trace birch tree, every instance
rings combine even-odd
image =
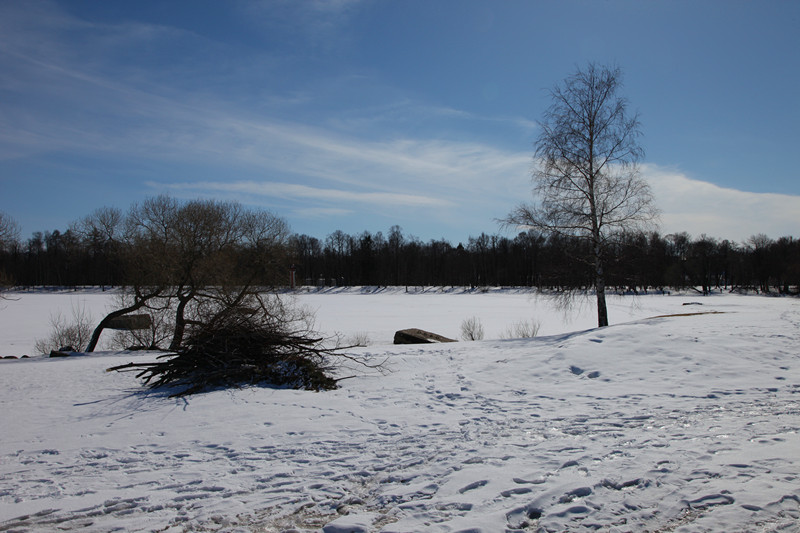
[[[608,326],[608,314],[605,295],[605,273],[607,252],[614,236],[643,229],[657,217],[650,188],[640,175],[638,164],[644,153],[639,143],[641,134],[638,113],[629,113],[627,100],[619,95],[622,74],[619,68],[590,64],[584,69],[579,69],[551,91],[552,102],[540,122],[541,132],[535,144],[535,168],[532,174],[534,202],[519,205],[507,216],[506,224],[582,239],[589,243],[590,256],[585,258],[592,266],[597,303],[598,327]]]

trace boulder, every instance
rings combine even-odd
[[[416,328],[411,328],[397,331],[394,336],[394,344],[420,344],[433,343],[456,342],[456,340],[447,338],[440,335]]]
[[[133,314],[129,315],[123,315],[110,319],[108,323],[105,327],[109,329],[120,330],[143,330],[151,328],[152,323],[151,316],[148,314]]]

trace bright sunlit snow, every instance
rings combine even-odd
[[[105,373],[107,367],[154,356],[150,354],[110,352],[59,359],[0,360],[0,531],[321,531],[328,532],[685,531],[798,531],[800,503],[800,300],[760,296],[682,294],[611,298],[610,327],[596,330],[590,303],[566,315],[545,298],[521,291],[460,292],[353,289],[299,295],[299,301],[317,311],[317,328],[327,334],[366,335],[373,344],[353,351],[386,365],[383,373],[349,366],[341,370],[341,389],[321,393],[263,388],[211,392],[177,400],[143,388],[133,374]],[[74,293],[12,293],[13,300],[0,301],[0,355],[30,354],[35,338],[47,336],[49,315],[83,305],[98,321],[113,298],[107,293],[86,291]],[[487,341],[418,346],[391,346],[393,331],[414,326],[458,339],[460,322],[475,315],[484,325]],[[499,340],[506,328],[521,319],[540,321],[539,338]]]

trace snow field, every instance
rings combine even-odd
[[[800,518],[800,302],[793,299],[737,296],[650,296],[612,302],[610,328],[591,329],[592,310],[581,311],[566,328],[556,329],[563,314],[526,294],[349,294],[303,294],[299,300],[317,310],[319,328],[326,332],[368,332],[375,345],[357,351],[386,365],[385,373],[343,367],[341,389],[323,393],[261,388],[212,392],[179,400],[143,390],[132,374],[105,373],[108,366],[151,355],[115,353],[65,359],[36,359],[0,362],[0,531],[265,531],[383,532],[630,531],[797,531]],[[405,327],[420,327],[456,338],[463,318],[479,315],[489,337],[523,315],[543,320],[539,338],[415,346],[387,346],[386,334]],[[5,329],[10,311],[21,299],[0,311]],[[690,312],[714,313],[689,316],[643,317]]]

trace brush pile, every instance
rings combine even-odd
[[[152,388],[173,387],[178,390],[170,397],[179,397],[218,388],[239,387],[259,384],[279,387],[319,391],[337,389],[337,381],[330,374],[333,369],[330,362],[340,349],[323,347],[323,339],[309,335],[309,330],[293,331],[287,327],[289,323],[263,312],[239,308],[230,308],[208,321],[193,328],[182,346],[174,352],[160,356],[156,362],[134,363],[112,367],[108,371],[138,371],[137,377]]]

